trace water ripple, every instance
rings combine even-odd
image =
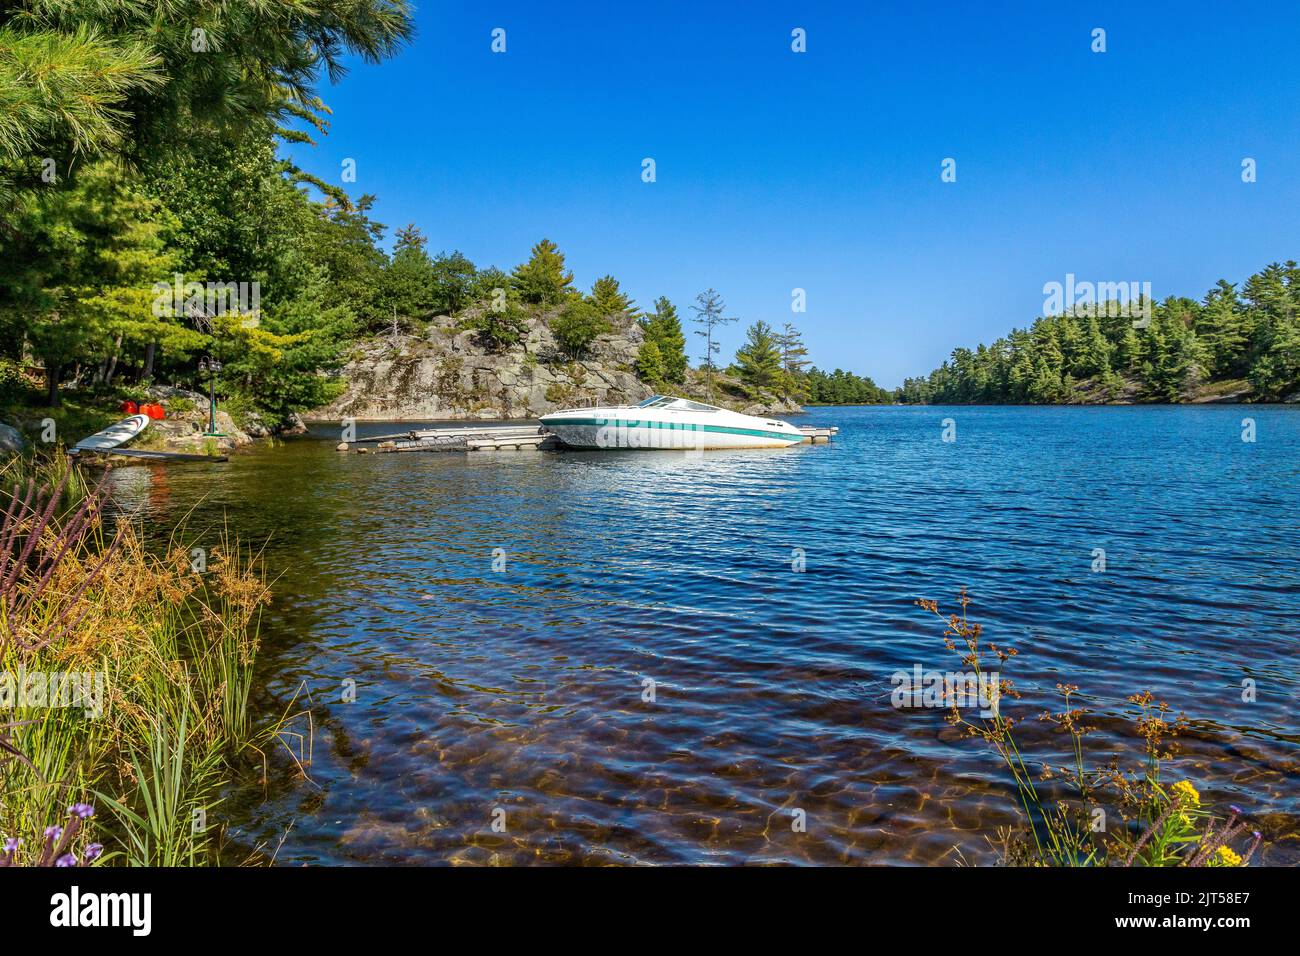
[[[1263,818],[1276,842],[1267,862],[1297,862],[1296,640],[1300,609],[1297,520],[1300,411],[1253,406],[1258,442],[1240,441],[1241,409],[1219,408],[822,409],[805,419],[842,427],[836,443],[774,451],[705,453],[508,453],[346,456],[312,438],[255,450],[216,467],[121,469],[114,480],[120,501],[144,509],[157,536],[197,501],[196,533],[225,521],[244,541],[265,541],[278,596],[266,620],[264,674],[270,708],[305,683],[322,715],[311,781],[235,799],[243,836],[275,842],[292,820],[280,861],[347,863],[929,863],[994,859],[987,837],[1018,819],[996,760],[930,710],[892,708],[890,675],[899,668],[958,669],[915,597],[948,603],[966,585],[991,638],[1021,650],[1014,667],[1030,714],[1044,708],[1056,681],[1074,682],[1106,722],[1105,752],[1132,747],[1115,722],[1126,694],[1147,687],[1195,719],[1180,766],[1212,800],[1235,801]],[[940,441],[942,419],[957,420],[958,442]],[[357,681],[357,702],[340,703],[343,680]],[[1258,700],[1242,702],[1243,679],[1256,681]]]

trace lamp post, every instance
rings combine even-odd
[[[216,408],[215,395],[215,379],[223,365],[213,357],[205,356],[199,360],[198,370],[200,374],[209,373],[209,426],[206,435],[213,436],[220,434],[216,431],[215,417]]]

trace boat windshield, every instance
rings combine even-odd
[[[717,407],[677,397],[656,395],[637,404],[637,408],[669,408],[696,411],[720,411]]]

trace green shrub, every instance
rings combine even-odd
[[[29,385],[23,376],[21,364],[10,359],[0,357],[0,405],[7,406],[26,403],[31,398]]]
[[[597,337],[612,330],[607,320],[591,302],[578,298],[571,298],[561,313],[551,321],[550,328],[557,342],[574,358],[583,356]]]
[[[192,400],[183,396],[179,396],[167,400],[165,404],[168,414],[177,415],[193,412],[196,408],[196,403]]]
[[[475,330],[482,346],[490,351],[497,352],[516,344],[522,339],[526,325],[526,314],[515,301],[508,301],[503,309],[495,310],[489,305],[486,310],[466,323],[467,327]]]

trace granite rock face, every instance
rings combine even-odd
[[[500,351],[488,349],[474,330],[463,327],[474,311],[458,317],[434,317],[421,335],[381,336],[358,343],[343,372],[348,388],[336,401],[309,414],[312,420],[342,420],[531,419],[574,404],[632,404],[651,395],[651,389],[636,378],[632,367],[643,339],[639,324],[623,315],[610,316],[613,331],[599,337],[580,361],[569,358],[557,344],[549,328],[550,312],[527,317],[522,341]]]

